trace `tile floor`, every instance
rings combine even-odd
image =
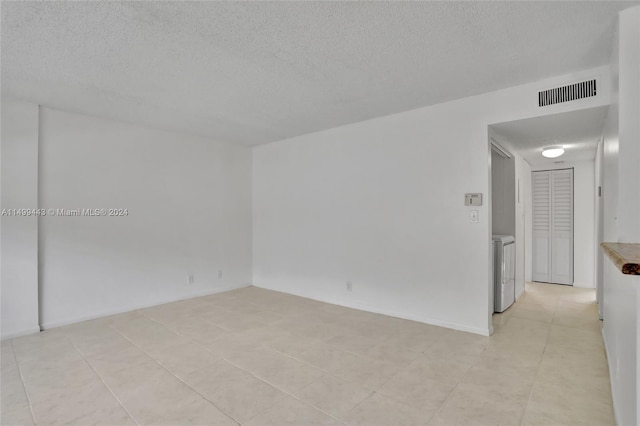
[[[336,425],[603,425],[614,424],[608,374],[593,291],[537,283],[527,285],[526,294],[506,313],[494,316],[496,333],[489,338],[341,307],[253,287],[188,300],[55,329],[35,335],[2,342],[1,404],[2,425],[57,424],[158,425]]]

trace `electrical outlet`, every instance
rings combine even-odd
[[[195,280],[194,274],[193,273],[189,273],[191,274],[188,274],[188,284],[190,285],[194,284]]]
[[[346,290],[349,292],[353,291],[352,290],[352,283],[351,281],[347,281],[346,284]]]
[[[223,271],[222,270],[218,270],[217,275],[218,279],[221,279],[223,275]]]

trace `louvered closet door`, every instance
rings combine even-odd
[[[573,285],[573,169],[553,171],[551,175],[552,200],[552,213],[551,282],[561,284]]]
[[[551,233],[551,174],[547,171],[542,172],[532,172],[532,186],[533,200],[532,204],[533,212],[532,261],[533,259],[532,277],[534,281],[545,282],[551,282],[551,253],[550,249]]]
[[[573,169],[536,172],[532,172],[533,200],[533,279],[537,281],[572,285],[573,281]]]

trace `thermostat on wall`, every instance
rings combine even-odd
[[[465,194],[465,205],[468,206],[482,206],[482,193],[469,193]]]

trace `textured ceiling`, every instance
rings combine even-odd
[[[604,106],[545,116],[497,124],[491,126],[499,138],[507,140],[532,166],[537,167],[554,166],[557,161],[570,162],[591,160],[595,158],[597,144],[602,134],[608,108]],[[562,145],[565,149],[565,154],[558,158],[550,159],[541,156],[542,148],[552,145]]]
[[[203,135],[219,140],[255,145],[571,72],[608,63],[616,12],[639,2],[199,2],[2,2],[2,92],[53,107]]]

